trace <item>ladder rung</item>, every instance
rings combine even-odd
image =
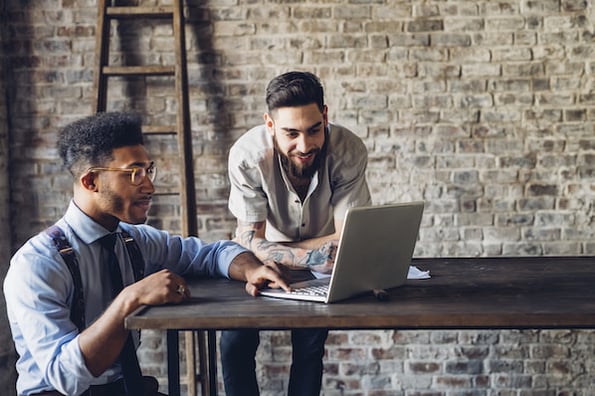
[[[116,6],[108,7],[107,6],[106,15],[113,19],[118,19],[151,18],[171,18],[173,15],[173,8],[168,6],[146,7],[132,6],[134,7]]]
[[[143,125],[142,130],[144,134],[175,134],[177,133],[177,129],[175,125]]]
[[[104,66],[102,69],[102,74],[110,76],[173,76],[175,73],[175,66]]]

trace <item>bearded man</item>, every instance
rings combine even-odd
[[[253,252],[264,264],[308,274],[312,271],[328,274],[332,269],[346,211],[351,207],[369,205],[371,200],[365,174],[367,163],[367,149],[359,137],[347,129],[328,121],[328,109],[324,101],[323,86],[313,73],[293,71],[275,77],[266,88],[266,100],[268,111],[264,115],[265,123],[246,132],[232,147],[229,154],[228,169],[231,185],[229,209],[237,219],[236,241]],[[259,391],[255,371],[255,356],[259,341],[259,330],[244,330],[222,331],[220,343],[223,374],[226,395],[258,395]],[[324,346],[328,333],[328,329],[293,329],[292,334],[292,362],[287,395],[319,395],[322,381]]]

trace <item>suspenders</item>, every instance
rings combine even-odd
[[[55,225],[51,225],[45,232],[50,237],[66,264],[73,279],[74,285],[74,294],[71,309],[70,318],[81,332],[85,329],[86,325],[85,316],[85,303],[81,276],[78,261],[75,253],[72,247],[66,238],[62,229]],[[144,261],[138,245],[128,232],[122,231],[122,235],[132,264],[135,281],[140,280],[144,274]]]

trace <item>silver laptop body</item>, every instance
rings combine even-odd
[[[294,292],[288,293],[280,289],[263,289],[260,294],[265,296],[290,299],[331,303],[378,289],[388,289],[402,285],[406,280],[418,234],[424,207],[424,202],[414,202],[373,206],[350,208],[346,215],[332,275],[325,278],[309,280],[291,284]],[[324,294],[300,294],[299,289],[312,284],[323,284],[328,284],[328,292]]]

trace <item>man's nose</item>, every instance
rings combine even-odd
[[[297,151],[301,152],[302,153],[306,153],[309,151],[310,147],[310,138],[306,135],[308,134],[300,134],[297,140],[297,144],[296,147]]]
[[[144,192],[151,193],[155,192],[154,182],[147,176],[146,175],[143,179],[142,186],[142,191]]]

